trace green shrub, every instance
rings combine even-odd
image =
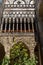
[[[11,55],[10,56],[13,61],[11,61],[12,64],[10,65],[36,65],[37,62],[34,56],[30,58],[30,54],[29,51],[25,46],[25,44],[24,46],[22,42],[19,43],[14,45],[12,48],[10,52],[11,52]]]
[[[6,55],[3,60],[2,65],[9,65],[10,60]]]

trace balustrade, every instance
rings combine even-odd
[[[34,32],[34,27],[33,22],[34,24],[34,18],[27,18],[23,17],[25,18],[5,18],[5,20],[4,22],[4,18],[2,18],[1,29],[2,32],[4,29],[4,32],[9,32],[7,31],[12,32],[16,32],[14,31],[19,32],[19,31],[22,32]],[[4,27],[4,28],[3,29],[3,27]]]

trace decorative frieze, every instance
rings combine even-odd
[[[25,1],[21,0],[6,0],[5,3],[6,4],[34,4],[34,0],[23,0]]]

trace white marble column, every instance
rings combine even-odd
[[[28,30],[30,33],[30,25],[29,22],[30,24],[30,19],[28,17]]]
[[[10,32],[11,20],[11,18],[9,18],[9,32]]]
[[[14,28],[15,18],[13,18],[13,31],[14,33]]]
[[[24,30],[26,33],[26,18],[24,18]]]
[[[5,18],[5,33],[7,29],[7,20],[9,19]]]
[[[20,18],[20,29],[22,33],[22,18]]]
[[[33,23],[34,22],[33,18],[31,18],[32,26],[32,32],[34,32],[34,28]]]
[[[17,32],[18,30],[18,23],[19,19],[17,18],[16,17],[17,27]]]
[[[4,18],[2,18],[1,28],[1,32],[3,28]]]

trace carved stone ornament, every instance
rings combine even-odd
[[[33,4],[34,2],[34,0],[6,0],[5,4],[29,4],[29,3]]]

